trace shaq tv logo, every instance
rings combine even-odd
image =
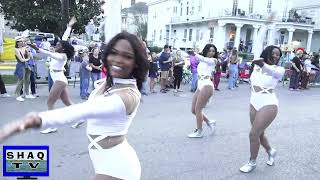
[[[49,146],[3,146],[3,176],[49,176]]]

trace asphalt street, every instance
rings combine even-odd
[[[189,90],[189,86],[183,86],[184,91],[176,95],[171,91],[165,94],[160,93],[143,96],[143,101],[129,131],[128,140],[138,154],[142,168],[142,180],[279,180],[320,180],[320,133],[320,88],[316,87],[302,92],[293,92],[279,84],[277,91],[280,103],[279,113],[275,120],[268,129],[266,133],[271,145],[278,150],[275,167],[266,166],[267,155],[261,146],[257,162],[257,168],[251,174],[244,174],[239,171],[240,166],[247,162],[249,157],[249,143],[248,134],[250,129],[248,109],[249,103],[250,88],[248,84],[241,84],[235,91],[226,90],[226,82],[221,82],[221,91],[214,93],[214,97],[206,107],[205,112],[209,118],[217,121],[216,131],[214,135],[207,135],[201,139],[190,139],[185,136],[195,128],[195,117],[190,113],[192,94]],[[87,180],[92,178],[94,173],[87,149],[88,142],[85,125],[75,129],[67,126],[58,129],[57,133],[41,135],[37,129],[14,137],[6,141],[4,145],[50,145],[50,177],[42,177],[38,179],[67,180]],[[21,103],[12,98],[0,98],[1,125],[18,118],[30,111],[41,111],[46,110],[46,101],[48,94],[47,85],[39,85],[38,90],[39,97],[33,100],[27,100]],[[75,87],[69,86],[73,101],[77,103],[82,101],[79,96],[79,85]],[[13,94],[15,86],[7,86],[9,93]],[[16,178],[0,177],[0,179],[6,179],[10,180]],[[62,107],[60,100],[56,107]]]

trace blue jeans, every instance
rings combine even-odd
[[[198,78],[198,73],[196,72],[197,73],[192,73],[192,78],[191,91],[194,92],[195,92],[197,88]]]
[[[91,71],[92,88],[92,89],[96,89],[94,87],[94,82],[100,79],[101,79],[101,73],[92,73]]]
[[[80,77],[80,95],[82,98],[87,97],[88,97],[89,93],[88,94],[89,85],[90,77]]]
[[[238,75],[238,68],[237,64],[231,64],[229,67],[229,75],[228,88],[235,88],[236,83]]]

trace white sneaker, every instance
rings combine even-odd
[[[210,134],[213,134],[215,132],[216,126],[216,121],[214,120],[209,120],[209,122],[206,122],[206,123],[210,130]]]
[[[25,101],[24,97],[23,99],[22,96],[20,96],[16,98],[16,100],[21,102]]]
[[[250,160],[249,162],[240,168],[240,171],[246,173],[248,173],[252,171],[256,168],[256,162],[254,160]]]
[[[11,97],[8,93],[4,93],[3,95],[2,93],[0,97],[4,97],[5,98]]]
[[[36,97],[32,95],[26,95],[25,98],[30,99],[35,99]]]
[[[203,136],[203,130],[195,129],[194,132],[193,132],[189,134],[188,135],[189,138],[202,138]]]
[[[178,90],[176,89],[173,91],[176,93],[178,93]]]
[[[268,159],[267,163],[266,161],[267,165],[272,166],[274,165],[274,159],[277,153],[277,151],[276,150],[272,148],[269,152],[267,152],[269,156]]]
[[[40,132],[42,134],[46,134],[53,133],[57,131],[57,128],[48,128]]]
[[[71,127],[75,129],[79,127],[80,125],[84,123],[84,121],[80,121],[78,122],[71,126]]]

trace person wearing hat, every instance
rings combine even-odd
[[[25,96],[25,98],[34,99],[35,97],[29,94],[29,87],[30,81],[31,69],[28,64],[29,58],[30,60],[31,55],[26,46],[25,42],[25,38],[21,36],[17,36],[16,39],[15,52],[15,56],[17,61],[16,68],[14,73],[17,78],[17,84],[15,92],[17,102],[18,101],[23,102]],[[20,93],[22,89],[24,86],[24,90],[22,95],[20,95]]]

